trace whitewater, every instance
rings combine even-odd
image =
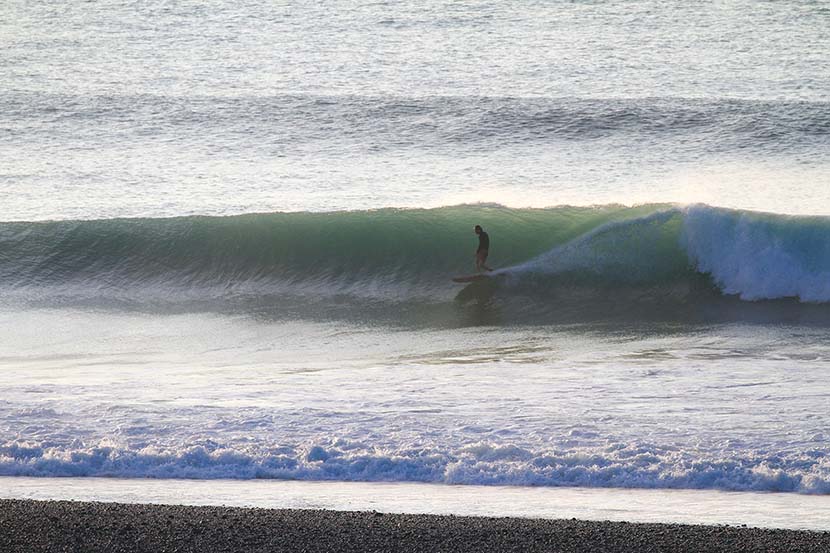
[[[759,332],[752,326],[669,328],[536,327],[510,331],[476,327],[449,331],[399,330],[392,332],[370,326],[315,323],[280,324],[236,318],[177,315],[149,318],[140,314],[58,313],[49,310],[3,319],[14,347],[3,346],[3,440],[0,470],[4,475],[187,478],[262,478],[419,481],[464,484],[702,488],[827,493],[830,466],[824,449],[827,399],[825,330],[786,328]],[[35,329],[50,328],[71,315],[72,325],[36,355],[20,355],[43,336]]]
[[[760,3],[739,1],[708,7],[678,2],[419,2],[307,5],[216,2],[209,7],[186,3],[105,1],[92,8],[40,0],[0,5],[0,435],[0,476],[33,478],[214,479],[422,483],[487,486],[679,489],[830,495],[830,89],[830,10],[814,2]],[[492,278],[459,287],[451,278],[473,271],[477,223],[491,235]]]

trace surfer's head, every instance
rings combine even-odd
[[[475,225],[474,230],[476,234],[480,234],[482,231],[483,230],[481,226],[479,225]]]

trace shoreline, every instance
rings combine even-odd
[[[82,477],[0,477],[0,499],[62,500],[113,503],[243,507],[294,510],[313,509],[339,511],[377,511],[388,513],[543,519],[567,519],[698,525],[722,525],[818,531],[830,531],[830,496],[782,493],[732,492],[712,490],[487,486],[402,482],[372,482],[265,480],[208,480]]]
[[[428,552],[552,551],[563,552],[740,551],[830,551],[830,532],[655,523],[640,523],[435,515],[389,514],[373,512],[277,509],[2,499],[0,503],[0,550],[13,553],[36,551],[186,551],[375,552],[387,551]]]

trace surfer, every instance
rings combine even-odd
[[[489,271],[493,270],[485,264],[489,251],[489,237],[488,233],[484,231],[480,225],[476,225],[474,229],[479,238],[479,243],[478,248],[476,251],[476,268],[480,273],[483,269]]]

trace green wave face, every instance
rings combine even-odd
[[[213,285],[232,286],[251,281],[294,283],[323,280],[341,284],[380,279],[388,283],[445,282],[453,275],[472,272],[477,239],[472,228],[480,223],[491,235],[491,262],[501,266],[516,265],[608,222],[636,218],[659,209],[655,205],[636,208],[609,206],[592,208],[511,209],[499,206],[476,205],[412,210],[387,209],[355,212],[254,214],[228,217],[188,217],[164,219],[125,219],[39,223],[8,223],[0,225],[0,281],[6,285],[24,285],[87,280],[114,287],[159,283],[175,285]]]

